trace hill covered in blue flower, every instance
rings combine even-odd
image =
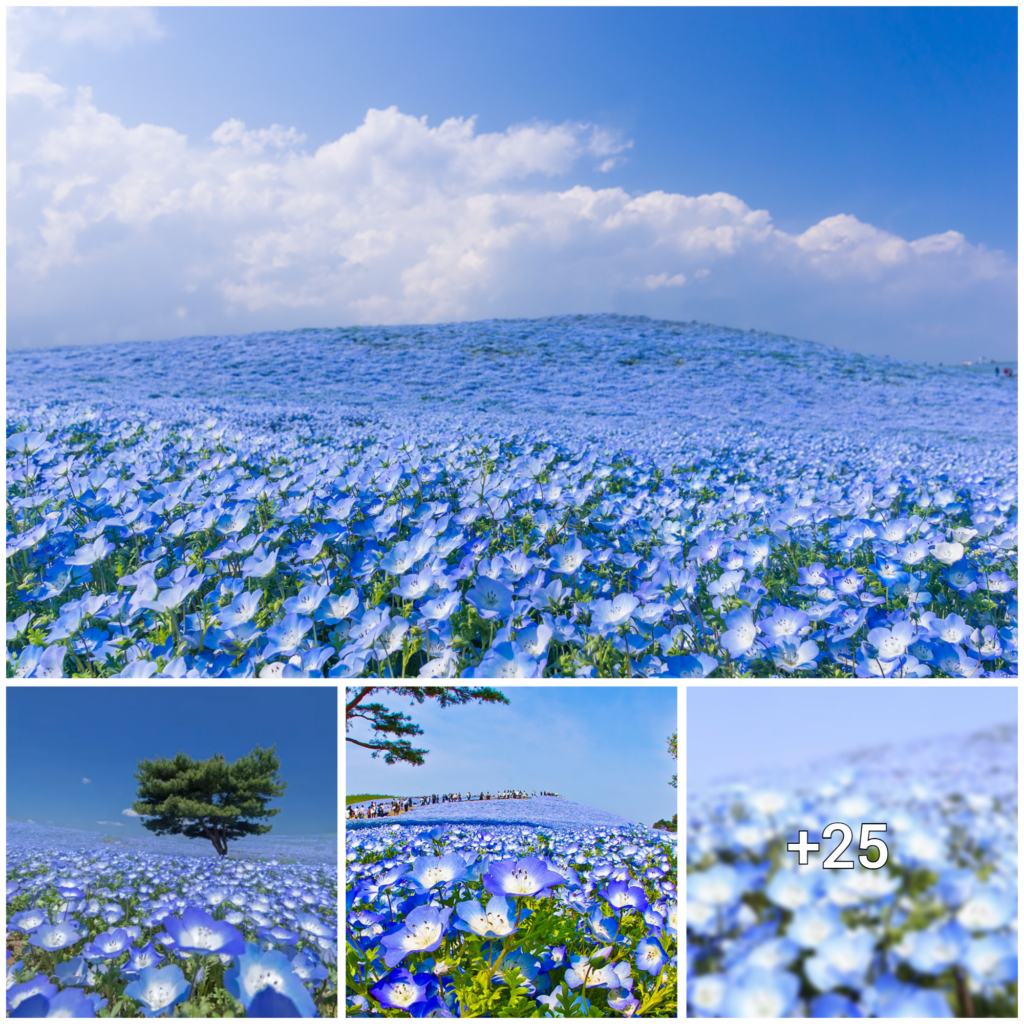
[[[8,443],[10,478],[8,669],[16,675],[249,676],[952,676],[1017,675],[1016,380],[865,356],[776,335],[635,317],[589,316],[422,326],[331,329],[8,353]]]
[[[484,825],[488,824],[521,825],[544,827],[573,826],[602,827],[631,827],[637,824],[617,815],[560,798],[538,796],[526,799],[518,799],[430,804],[391,818],[346,822],[346,828],[368,827],[394,824],[411,825],[443,823]]]

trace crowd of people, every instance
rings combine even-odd
[[[412,809],[414,805],[413,798],[373,801],[367,804],[353,805],[348,807],[348,819],[365,819],[386,817],[404,813]]]
[[[560,795],[550,791],[530,791],[514,789],[508,789],[494,792],[482,791],[478,794],[467,791],[465,795],[460,792],[455,793],[433,794],[421,797],[391,798],[348,807],[348,820],[378,818],[399,815],[419,807],[444,803],[513,799],[527,799],[537,796],[557,797]]]

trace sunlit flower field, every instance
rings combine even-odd
[[[24,827],[7,831],[7,1009],[12,1016],[136,1017],[337,1016],[337,870],[334,864],[173,855],[99,848],[98,842],[83,850],[56,844],[62,831]]]
[[[382,825],[346,830],[346,1015],[378,1017],[585,1017],[678,1017],[676,838],[637,826],[612,828],[585,824],[575,826],[477,825],[460,824],[429,826]]]
[[[689,796],[687,850],[687,1014],[700,1017],[1017,1017],[1017,916],[1018,868],[1017,731],[1014,726],[958,741],[944,740],[880,750],[751,784],[725,786]],[[886,823],[887,861],[878,869],[866,869],[855,861],[863,822]],[[822,830],[831,822],[847,823],[855,838],[844,859],[854,859],[854,869],[822,870],[838,839],[822,840]],[[786,850],[802,828],[822,847],[800,868],[798,853]]]
[[[420,327],[326,330],[8,354],[7,673],[19,676],[243,677],[830,676],[885,677],[1017,675],[1016,381],[862,356],[777,336],[628,317],[592,316]]]

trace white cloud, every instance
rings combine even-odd
[[[111,821],[98,821],[95,823],[103,825],[119,827],[123,827],[124,823],[115,822]]]
[[[132,817],[142,817],[139,813],[135,811],[131,808],[126,808],[121,812],[123,816]]]
[[[116,51],[141,42],[156,41],[165,35],[155,8],[126,6],[128,7],[8,7],[7,20],[9,53],[19,54],[34,43],[41,40],[54,41],[67,45],[90,44],[107,51]]]
[[[632,144],[599,127],[574,123],[516,125],[503,132],[477,133],[474,118],[451,118],[436,126],[395,109],[369,111],[362,125],[310,153],[295,128],[251,129],[232,119],[199,143],[161,125],[128,126],[96,107],[87,89],[65,100],[42,92],[14,96],[8,151],[8,328],[11,347],[321,325],[439,321],[576,312],[617,311],[756,327],[859,348],[933,357],[942,345],[983,344],[987,352],[1016,335],[1016,267],[1006,255],[969,242],[955,230],[909,241],[845,214],[832,216],[796,235],[776,228],[770,215],[725,192],[695,196],[565,184],[565,177],[589,157],[609,166]]]
[[[82,783],[85,784],[89,784],[92,782],[91,778],[85,777],[82,778]]]
[[[7,46],[7,97],[33,97],[49,109],[67,96],[67,88],[51,80],[42,69],[26,70],[21,66],[27,59],[34,58],[38,61],[40,53],[52,58],[52,49],[91,45],[108,52],[114,52],[139,43],[159,41],[165,33],[155,8],[141,7],[43,7],[22,6],[6,8]]]
[[[666,271],[656,275],[647,275],[643,280],[644,287],[650,290],[655,290],[659,288],[672,288],[681,287],[685,285],[687,281],[686,275],[682,273],[675,274],[670,276]]]

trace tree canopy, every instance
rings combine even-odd
[[[677,745],[677,733],[673,733],[668,739],[668,752],[674,759],[678,760]],[[673,774],[670,784],[673,788],[677,788],[677,775]]]
[[[349,688],[346,693],[346,734],[357,720],[368,722],[375,736],[371,742],[365,742],[346,735],[346,741],[370,750],[374,758],[383,755],[385,764],[405,763],[422,766],[427,750],[413,747],[409,740],[395,737],[421,735],[424,731],[406,714],[390,710],[380,703],[366,703],[367,698],[380,691],[401,695],[422,705],[426,699],[436,700],[440,707],[466,704],[473,701],[509,704],[508,700],[500,691],[487,687],[453,687],[419,686],[382,687],[366,686]]]
[[[138,781],[138,797],[132,808],[141,817],[143,826],[156,834],[181,834],[191,838],[208,838],[221,856],[227,855],[227,842],[244,836],[268,833],[273,826],[258,821],[278,815],[280,809],[266,807],[269,801],[284,794],[288,784],[279,779],[280,762],[273,746],[266,750],[257,745],[250,753],[229,764],[221,753],[204,760],[194,760],[181,751],[172,759],[139,760],[135,777]]]

